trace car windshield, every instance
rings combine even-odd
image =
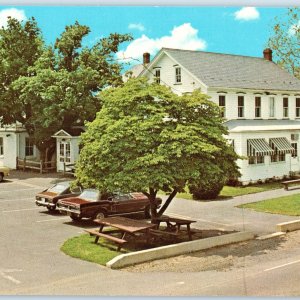
[[[56,193],[60,193],[67,189],[69,185],[67,184],[66,184],[59,183],[49,188],[47,191]]]
[[[79,197],[83,199],[89,200],[92,201],[98,201],[99,197],[99,192],[96,190],[90,189],[86,189],[88,190],[85,190],[81,193]]]

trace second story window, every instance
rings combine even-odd
[[[238,118],[243,118],[244,116],[244,96],[238,96]]]
[[[274,97],[270,97],[269,100],[269,116],[270,118],[274,118],[275,116],[275,99]]]
[[[255,118],[260,118],[261,116],[261,97],[255,97]]]
[[[283,99],[283,116],[284,118],[288,118],[288,99],[289,98],[285,97]]]
[[[160,69],[156,69],[155,72],[155,82],[159,84],[160,84]]]
[[[219,95],[219,106],[221,110],[221,117],[225,117],[225,110],[226,102],[225,95]]]
[[[175,67],[175,83],[181,83],[181,68],[179,67]]]
[[[296,117],[300,117],[300,98],[296,98]]]
[[[0,137],[0,155],[4,155],[3,139],[3,138],[4,137]]]

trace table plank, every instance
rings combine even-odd
[[[132,233],[145,230],[152,228],[156,226],[156,224],[154,224],[148,223],[144,221],[136,220],[131,219],[122,217],[107,217],[109,218],[98,219],[93,221],[101,225],[109,226],[120,229],[127,232]]]

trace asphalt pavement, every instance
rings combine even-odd
[[[56,213],[49,213],[45,208],[34,206],[34,195],[56,181],[65,179],[55,174],[45,174],[13,172],[8,180],[0,184],[0,209],[1,213],[0,226],[2,232],[0,236],[1,249],[0,256],[0,295],[71,295],[132,296],[155,296],[254,295],[300,295],[300,290],[298,286],[300,260],[299,249],[292,249],[286,256],[266,262],[260,262],[258,257],[257,263],[247,269],[239,268],[224,272],[209,271],[205,272],[156,272],[136,273],[119,270],[110,270],[105,267],[70,257],[64,254],[59,250],[64,241],[69,238],[83,233],[84,228],[94,227],[93,224],[81,222],[78,226],[67,217]],[[224,201],[202,202],[175,199],[166,213],[193,218],[197,220],[196,226],[200,228],[212,228],[240,230],[251,230],[259,234],[269,233],[275,231],[275,224],[296,218],[254,212],[234,207],[239,204],[299,192],[299,190],[289,191],[277,190],[258,194],[240,197]]]

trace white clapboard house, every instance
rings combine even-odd
[[[17,157],[22,158],[26,157],[29,159],[39,160],[39,151],[33,143],[25,129],[21,124],[3,125],[2,126],[0,122],[0,165],[4,165],[12,169],[16,169],[17,162]]]
[[[144,53],[143,69],[135,76],[146,76],[152,82],[169,85],[175,93],[180,94],[189,93],[196,89],[200,89],[204,93],[210,96],[212,101],[222,108],[226,126],[229,130],[228,138],[237,153],[246,159],[239,159],[237,163],[242,174],[239,180],[244,184],[270,178],[281,178],[295,172],[300,172],[299,152],[300,116],[300,81],[274,63],[272,59],[272,50],[264,49],[262,57],[255,57],[165,48],[162,48],[151,62],[149,53]]]

